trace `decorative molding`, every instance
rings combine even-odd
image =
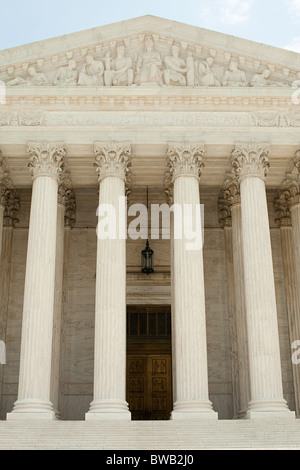
[[[59,179],[60,176],[65,167],[67,157],[65,148],[63,143],[52,143],[46,142],[36,143],[32,142],[28,144],[28,148],[27,150],[30,155],[28,166],[33,178],[40,176],[51,176]]]
[[[240,186],[238,180],[238,178],[231,173],[228,173],[225,178],[222,189],[220,191],[218,203],[219,213],[219,220],[221,227],[230,226],[232,225],[231,216],[231,210],[233,205],[240,204],[241,200],[240,195]]]
[[[196,144],[186,143],[172,143],[168,145],[167,154],[167,166],[171,177],[173,182],[174,182],[177,177],[181,176],[196,177],[200,182],[200,178],[202,173],[202,168],[204,167],[203,158],[205,150],[204,144],[200,143]]]
[[[122,178],[128,185],[129,180],[131,161],[131,154],[132,152],[130,143],[120,143],[112,142],[106,143],[100,142],[96,142],[94,147],[95,159],[96,161],[94,165],[98,176],[98,181],[99,183],[106,177],[112,176]]]
[[[269,159],[269,154],[271,149],[269,144],[263,143],[237,143],[232,153],[231,164],[234,172],[240,181],[248,177],[259,177],[265,181],[270,166]]]

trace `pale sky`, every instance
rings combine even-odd
[[[300,0],[168,0],[0,0],[0,50],[95,27],[149,14],[225,33],[263,43],[300,52]]]

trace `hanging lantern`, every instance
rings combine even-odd
[[[142,252],[142,272],[146,274],[149,274],[154,273],[153,264],[153,256],[154,252],[153,251],[150,247],[149,240],[149,235],[148,220],[147,222],[147,240],[145,249]],[[148,186],[147,188],[147,214],[149,209]]]
[[[146,274],[150,274],[154,272],[153,265],[153,255],[154,253],[149,244],[149,240],[147,240],[146,247],[142,252],[142,272]]]

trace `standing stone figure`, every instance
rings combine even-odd
[[[165,57],[164,61],[166,68],[164,72],[164,79],[166,86],[173,85],[185,86],[188,83],[184,75],[187,71],[186,65],[184,60],[179,57],[179,47],[173,44],[172,49],[172,55]]]
[[[136,72],[135,85],[162,85],[162,81],[161,70],[162,63],[161,58],[159,53],[153,50],[154,46],[154,42],[149,35],[145,40],[145,47],[146,51],[140,54],[137,61]]]

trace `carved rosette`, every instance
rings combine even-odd
[[[203,158],[204,153],[205,149],[203,144],[192,144],[188,143],[180,144],[176,144],[172,143],[174,144],[169,144],[167,152],[167,165],[170,176],[173,183],[174,183],[175,179],[181,176],[196,177],[199,182],[202,172],[202,168],[204,167]]]
[[[220,192],[219,197],[218,203],[219,213],[219,220],[221,227],[230,226],[232,225],[231,214],[231,208],[236,204],[240,204],[241,200],[240,195],[240,186],[237,177],[233,176],[235,175],[231,173],[226,175],[223,186]]]
[[[240,182],[244,179],[248,177],[256,177],[260,178],[265,181],[270,165],[269,161],[270,145],[263,143],[240,143],[236,144],[235,148],[232,153],[232,157],[231,162],[234,172]]]
[[[59,179],[65,167],[67,158],[66,151],[62,143],[55,143],[43,142],[41,143],[29,143],[27,151],[30,155],[28,166],[32,175],[34,179],[39,176],[50,176]]]
[[[73,188],[73,184],[69,172],[65,171],[61,177],[61,181],[58,188],[58,204],[64,205],[65,211],[65,226],[73,228],[76,222],[76,198],[75,193]]]
[[[107,143],[97,142],[94,147],[95,159],[96,160],[95,164],[96,172],[98,176],[98,180],[99,184],[104,178],[111,176],[120,178],[125,181],[125,184],[129,184],[130,180],[131,154],[131,145],[128,143],[117,143],[113,142]]]

